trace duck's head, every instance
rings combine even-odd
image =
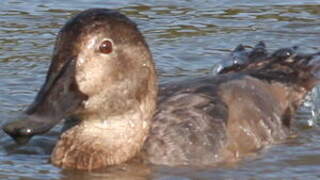
[[[34,101],[19,120],[7,123],[3,127],[4,131],[20,143],[28,141],[33,135],[45,133],[63,119],[75,119],[80,122],[74,127],[66,131],[58,142],[53,155],[53,163],[65,167],[73,166],[80,169],[89,169],[97,167],[89,163],[103,160],[99,166],[116,163],[123,160],[127,156],[133,156],[128,152],[122,152],[119,146],[108,147],[99,141],[95,142],[94,137],[101,137],[102,130],[107,134],[113,134],[110,139],[106,138],[105,142],[117,140],[111,138],[125,138],[137,144],[135,148],[141,145],[149,126],[149,121],[155,108],[157,89],[157,81],[154,65],[150,51],[142,35],[139,31],[135,23],[117,11],[105,9],[90,9],[80,13],[67,22],[58,34],[50,67],[44,84]],[[85,157],[85,155],[102,150],[102,146],[106,148],[112,148],[108,152],[119,150],[124,158],[112,159],[98,159],[100,155]],[[86,149],[76,150],[80,145],[85,147],[85,143],[94,144]],[[84,159],[77,159],[82,153]],[[73,137],[67,136],[69,132]],[[88,130],[83,130],[85,125]],[[97,146],[96,150],[91,146]],[[128,148],[131,152],[135,150]]]

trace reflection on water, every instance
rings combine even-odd
[[[156,61],[161,82],[174,81],[184,78],[201,74],[212,73],[212,69],[235,47],[239,44],[252,45],[261,40],[265,40],[270,50],[282,47],[297,45],[301,47],[301,51],[312,51],[319,50],[320,20],[320,2],[315,0],[285,1],[272,0],[268,1],[234,0],[166,1],[145,0],[130,1],[100,1],[72,0],[62,2],[58,0],[1,0],[0,12],[0,114],[2,119],[1,124],[12,119],[30,103],[43,81],[49,63],[55,37],[59,29],[72,15],[87,8],[102,7],[117,9],[124,13],[134,20],[139,26],[146,38]],[[307,129],[304,123],[299,130],[299,136],[290,140],[286,143],[270,147],[262,152],[239,163],[217,168],[200,169],[157,167],[142,167],[136,164],[123,165],[98,172],[85,172],[62,170],[53,166],[48,162],[49,156],[60,130],[59,126],[49,133],[35,138],[26,146],[17,146],[2,132],[0,137],[0,179],[136,179],[202,179],[275,179],[300,178],[315,179],[319,178],[320,160],[319,147],[320,132],[317,126]],[[300,122],[316,122],[319,116],[319,90],[315,89],[309,100],[301,110],[297,117]],[[315,114],[310,117],[310,112]]]

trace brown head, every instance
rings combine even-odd
[[[63,119],[75,119],[80,122],[63,133],[54,150],[51,159],[54,164],[65,168],[92,169],[123,162],[135,155],[140,149],[148,133],[149,123],[155,107],[157,92],[157,81],[154,65],[150,51],[142,35],[132,21],[118,12],[106,9],[90,9],[80,13],[66,23],[60,32],[57,38],[50,68],[45,82],[32,105],[26,110],[21,119],[4,125],[3,130],[18,142],[26,142],[34,135],[46,132]]]

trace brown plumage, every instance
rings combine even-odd
[[[298,107],[303,101],[305,95],[318,83],[320,62],[318,54],[301,55],[296,53],[294,48],[281,49],[272,54],[268,54],[264,43],[260,42],[251,52],[240,45],[232,54],[234,65],[225,68],[215,77],[200,77],[189,80],[161,85],[157,101],[158,85],[153,60],[146,42],[134,23],[118,12],[104,9],[90,9],[79,14],[70,20],[62,29],[58,36],[55,49],[46,80],[36,99],[20,120],[6,124],[3,129],[18,142],[25,142],[34,135],[46,132],[62,119],[66,119],[66,126],[52,153],[51,162],[59,167],[91,170],[125,162],[135,157],[140,157],[146,162],[173,166],[180,165],[190,165],[194,166],[213,165],[220,162],[235,161],[250,153],[255,152],[267,145],[287,138],[291,134],[292,117]],[[100,52],[103,41],[113,48]]]

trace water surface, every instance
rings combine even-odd
[[[156,61],[161,83],[199,75],[209,73],[214,65],[219,63],[237,44],[252,45],[263,39],[271,51],[280,47],[301,46],[301,51],[315,51],[320,49],[320,1],[304,0],[297,1],[283,0],[256,1],[246,0],[200,0],[196,1],[186,0],[173,1],[139,0],[116,1],[80,0],[59,1],[55,0],[0,0],[0,110],[1,124],[13,119],[31,102],[43,82],[49,63],[55,37],[61,26],[73,15],[87,8],[105,7],[119,10],[135,21],[145,36]],[[88,180],[105,179],[121,179],[194,180],[225,179],[320,179],[320,131],[316,124],[309,128],[304,128],[307,123],[302,122],[299,131],[299,136],[277,145],[267,148],[261,152],[238,163],[215,168],[202,169],[134,166],[125,166],[116,167],[97,172],[85,172],[62,170],[51,165],[48,161],[49,155],[59,133],[59,126],[45,135],[34,138],[29,145],[20,147],[14,144],[12,140],[2,132],[0,138],[0,179],[84,179]],[[317,108],[320,104],[316,92],[310,103],[306,105],[298,119],[313,123],[309,119],[310,110],[315,110],[313,118],[317,119]]]

